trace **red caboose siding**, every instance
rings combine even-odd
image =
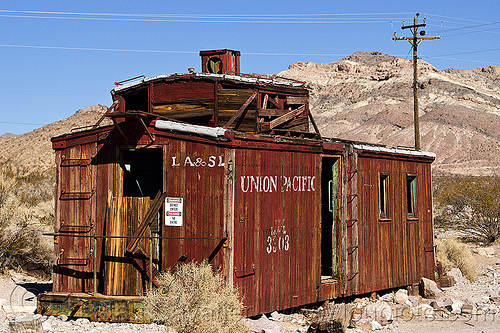
[[[253,315],[313,302],[316,300],[316,288],[319,284],[320,277],[319,262],[313,258],[319,258],[319,225],[314,222],[320,219],[320,176],[321,160],[320,155],[296,151],[237,149],[235,155],[235,201],[234,244],[234,283],[242,291],[247,315]]]
[[[162,241],[162,267],[171,267],[179,261],[190,260],[201,261],[208,258],[216,248],[224,235],[224,191],[225,149],[216,145],[199,142],[182,140],[174,138],[161,138],[166,146],[165,161],[165,185],[164,189],[169,197],[181,197],[184,201],[184,223],[182,227],[162,226],[162,237],[178,237],[187,239],[166,239]],[[219,250],[213,259],[212,264],[216,267],[221,267],[224,252]]]
[[[430,177],[430,163],[417,162],[405,156],[377,156],[369,153],[364,155],[360,154],[358,161],[358,184],[357,188],[359,199],[358,227],[359,249],[359,292],[363,293],[419,283],[421,276],[432,278],[434,261],[432,245],[432,215]],[[407,213],[407,176],[416,177],[416,213],[413,217]],[[381,174],[387,176],[388,185],[387,202],[387,216],[381,217],[380,212],[380,180]]]

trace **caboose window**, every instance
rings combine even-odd
[[[409,217],[416,217],[417,215],[416,202],[416,176],[414,175],[407,175],[406,180],[406,186],[407,208],[407,213]]]
[[[381,174],[379,180],[379,208],[380,218],[383,219],[387,219],[388,217],[388,212],[387,208],[388,204],[387,202],[388,198],[388,180],[389,176],[385,174]]]

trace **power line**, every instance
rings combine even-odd
[[[0,44],[0,47],[23,48],[45,49],[64,50],[91,51],[119,52],[126,52],[149,53],[160,53],[183,54],[199,54],[199,51],[188,51],[166,50],[156,50],[134,49],[125,49],[103,48],[79,47],[50,46],[32,45],[5,44]],[[270,56],[347,56],[350,54],[338,53],[276,53],[270,52],[245,52],[245,55]]]
[[[161,53],[184,54],[197,54],[200,52],[188,51],[182,51],[160,50],[152,50],[130,49],[124,49],[102,48],[80,47],[74,47],[52,46],[29,45],[9,44],[0,44],[0,47],[24,48],[43,49],[67,50],[88,51],[95,51],[118,52],[127,52],[150,53]]]
[[[447,56],[460,55],[464,54],[481,53],[486,52],[499,51],[500,49],[500,48],[494,48],[496,49],[480,50],[464,52],[455,53],[445,54],[438,55],[435,57],[442,56]]]
[[[395,15],[405,15],[409,14],[408,12],[398,13],[305,13],[297,14],[293,13],[285,14],[190,14],[184,14],[180,13],[176,14],[147,14],[125,13],[113,13],[91,12],[71,12],[49,11],[10,10],[0,9],[0,12],[9,13],[45,14],[66,15],[84,15],[107,16],[148,17],[169,17],[210,18],[212,17],[219,18],[258,17],[301,17],[299,16],[308,17],[324,16],[331,17],[349,16],[354,17],[360,16]]]
[[[44,126],[48,124],[43,123],[45,124],[37,123],[30,123],[14,122],[10,122],[0,121],[1,124],[6,124],[23,125],[36,125],[36,126],[40,125]]]
[[[210,18],[188,19],[176,19],[172,18],[158,19],[121,18],[86,17],[45,16],[27,15],[10,15],[0,14],[0,17],[11,18],[51,19],[75,20],[96,21],[115,21],[138,22],[168,22],[191,23],[241,23],[264,24],[357,24],[386,23],[392,19],[386,18],[381,18],[373,19],[375,18],[365,19],[359,18],[355,20],[338,20],[328,19],[320,20],[316,19],[312,21],[301,21],[294,18],[289,18],[285,21],[276,21],[276,18],[270,18],[266,20],[262,19],[257,20],[255,19],[214,19]]]
[[[467,59],[455,58],[436,56],[421,56],[421,58],[441,59],[446,60],[462,61],[474,63],[480,63],[487,64],[491,65],[496,63],[492,61],[487,61],[475,60]]]
[[[480,20],[471,19],[465,18],[460,18],[449,16],[440,15],[432,14],[425,14],[432,17],[438,17],[442,18],[451,19],[462,21],[478,22],[485,23],[491,23],[491,22]]]
[[[445,36],[449,37],[462,35],[475,33],[480,32],[484,32],[497,33],[492,31],[493,30],[499,30],[500,28],[500,27],[496,27],[498,28],[493,28],[480,30],[476,30],[467,32],[459,33],[448,35]]]
[[[167,50],[154,50],[132,49],[95,48],[85,47],[74,47],[52,46],[26,45],[0,44],[0,47],[23,48],[58,50],[81,51],[91,51],[114,52],[150,53],[188,54],[198,54],[200,51],[189,51]],[[351,55],[346,53],[288,53],[266,52],[244,52],[245,55],[262,56],[318,56],[345,57]],[[494,62],[489,62],[469,59],[447,58],[442,58],[447,55],[430,56],[424,55],[420,58],[432,58],[452,60],[494,64]],[[488,50],[484,50],[450,54],[449,55],[453,55],[484,52],[495,51],[499,49],[492,49]],[[397,54],[391,56],[406,58],[409,54],[403,54],[399,55]]]
[[[212,23],[264,23],[307,24],[322,24],[345,23],[353,24],[364,23],[379,23],[386,22],[395,18],[384,18],[379,16],[408,14],[406,13],[386,13],[330,14],[326,13],[298,14],[237,14],[233,15],[223,14],[139,14],[87,12],[68,12],[46,11],[33,11],[11,10],[0,9],[0,17],[13,18],[54,19],[79,20],[112,21],[160,22]]]

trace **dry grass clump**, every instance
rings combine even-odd
[[[477,269],[476,263],[473,258],[471,250],[463,243],[454,238],[447,238],[443,239],[435,239],[436,251],[437,260],[442,263],[444,272],[447,272],[456,267],[460,269],[463,275],[471,281],[475,280]]]
[[[145,296],[143,316],[146,320],[163,324],[175,328],[179,333],[192,332],[202,332],[206,333],[215,332],[249,332],[242,316],[243,307],[236,289],[224,282],[220,273],[213,271],[209,263],[190,263],[181,265],[175,273],[165,272],[158,279],[161,287],[150,292]]]

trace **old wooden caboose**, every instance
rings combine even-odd
[[[308,91],[301,82],[277,78],[263,78],[239,74],[239,52],[230,50],[202,51],[202,72],[159,76],[122,83],[111,91],[114,103],[105,115],[114,123],[52,138],[58,171],[56,195],[55,256],[53,292],[39,296],[38,313],[63,314],[95,320],[134,320],[131,313],[140,309],[140,295],[157,284],[154,276],[183,262],[208,260],[223,272],[225,279],[239,288],[243,298],[246,315],[254,315],[339,297],[411,285],[419,282],[421,277],[434,278],[434,267],[431,176],[432,153],[323,138],[319,135],[309,110]]]

